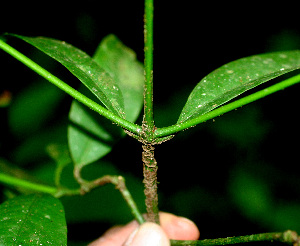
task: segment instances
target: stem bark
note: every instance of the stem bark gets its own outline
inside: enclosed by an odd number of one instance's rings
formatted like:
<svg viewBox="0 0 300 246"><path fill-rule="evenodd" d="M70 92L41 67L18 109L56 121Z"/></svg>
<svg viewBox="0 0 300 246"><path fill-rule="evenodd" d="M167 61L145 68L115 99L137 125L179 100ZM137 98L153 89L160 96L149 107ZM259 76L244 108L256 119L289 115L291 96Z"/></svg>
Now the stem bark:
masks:
<svg viewBox="0 0 300 246"><path fill-rule="evenodd" d="M143 150L142 154L143 166L143 172L144 178L143 182L145 187L144 193L146 198L145 203L147 211L147 221L153 222L159 224L159 212L158 205L157 182L157 163L154 156L154 146L151 144L143 144L142 146Z"/></svg>

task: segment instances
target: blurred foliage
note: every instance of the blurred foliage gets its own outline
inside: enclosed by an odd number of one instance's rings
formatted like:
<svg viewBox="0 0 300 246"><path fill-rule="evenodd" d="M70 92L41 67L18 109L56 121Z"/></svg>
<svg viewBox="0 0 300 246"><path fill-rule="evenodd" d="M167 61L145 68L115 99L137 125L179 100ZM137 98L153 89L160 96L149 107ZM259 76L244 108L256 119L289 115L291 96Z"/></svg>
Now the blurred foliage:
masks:
<svg viewBox="0 0 300 246"><path fill-rule="evenodd" d="M160 209L192 218L201 230L202 239L290 229L300 231L300 181L297 174L299 130L295 112L299 103L297 98L300 87L296 86L179 134L172 140L157 147L159 170ZM260 8L251 22L246 19L247 13L236 12L237 6L231 9L229 3L213 13L211 7L200 17L196 6L170 6L157 1L156 33L155 48L155 118L158 127L175 123L190 91L201 78L222 64L247 55L271 51L295 49L299 48L300 32L297 21L276 20L278 12L284 11L283 6L263 16ZM71 100L45 81L40 81L36 75L1 52L0 61L4 78L1 82L0 95L5 91L10 92L10 104L0 109L1 124L0 141L1 171L12 171L21 175L20 167L28 172L30 177L54 185L55 162L47 152L48 145L67 146L67 116ZM51 4L47 10L39 11L36 6L32 7L29 2L23 10L27 18L21 13L1 16L2 30L27 35L40 35L63 39L92 54L99 42L106 34L113 32L130 47L137 51L139 60L143 60L143 44L142 21L143 5L142 1L108 3L100 9L92 8L94 0L85 5L75 6L70 13L68 6ZM101 235L109 226L131 220L129 210L113 186L109 185L84 196L62 198L68 223L70 245L81 245ZM128 137L119 142L111 153L102 160L88 167L83 174L85 178L94 178L106 174L124 173L129 189L143 211L141 145ZM60 77L76 87L78 83L63 69L30 48L17 44L43 65L49 67ZM77 187L72 175L72 165L68 164L62 174L63 180L62 184ZM21 191L3 188L2 200ZM175 21L170 27L169 19ZM213 17L212 23L206 22Z"/></svg>
<svg viewBox="0 0 300 246"><path fill-rule="evenodd" d="M41 83L41 81L37 81L34 85L26 87L19 96L14 99L13 103L10 107L9 112L9 123L12 133L16 135L25 137L31 135L34 131L42 126L49 118L55 114L55 110L61 101L63 95L64 95L62 91L55 87L50 84L45 83Z"/></svg>

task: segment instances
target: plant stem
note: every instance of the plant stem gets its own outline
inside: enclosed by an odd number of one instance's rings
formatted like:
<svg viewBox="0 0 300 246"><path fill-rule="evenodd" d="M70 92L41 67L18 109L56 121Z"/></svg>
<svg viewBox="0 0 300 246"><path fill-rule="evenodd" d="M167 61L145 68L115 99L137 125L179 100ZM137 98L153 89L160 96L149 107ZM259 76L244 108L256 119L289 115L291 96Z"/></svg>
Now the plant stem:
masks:
<svg viewBox="0 0 300 246"><path fill-rule="evenodd" d="M74 189L74 190L66 188L59 188L51 186L35 183L22 179L15 177L2 173L0 173L0 182L10 186L20 187L37 192L40 192L50 194L56 197L68 196L72 195L76 195L80 194L80 190L78 189Z"/></svg>
<svg viewBox="0 0 300 246"><path fill-rule="evenodd" d="M235 101L227 104L205 114L190 120L185 121L185 122L173 125L168 127L160 128L155 131L154 137L162 137L167 136L194 126L198 124L214 118L223 114L231 111L238 108L255 101L269 95L293 85L300 82L300 74L290 78L271 86L267 88Z"/></svg>
<svg viewBox="0 0 300 246"><path fill-rule="evenodd" d="M3 173L0 173L0 182L5 184L8 185L19 187L21 187L39 192L47 193L50 194L55 195L57 191L57 188L55 187L39 184L33 183L29 181L17 178Z"/></svg>
<svg viewBox="0 0 300 246"><path fill-rule="evenodd" d="M82 94L49 72L27 57L0 39L0 48L21 62L28 67L47 80L77 100L98 113L103 116L127 130L133 133L138 135L141 131L141 127L122 118L114 114L108 110L92 100Z"/></svg>
<svg viewBox="0 0 300 246"><path fill-rule="evenodd" d="M45 193L50 194L58 198L64 196L79 195L80 193L80 189L76 189L60 188L55 187L41 184L35 183L22 179L11 176L6 174L0 173L0 182L7 185L16 187L20 187L37 192Z"/></svg>
<svg viewBox="0 0 300 246"><path fill-rule="evenodd" d="M145 5L144 28L144 49L145 57L144 62L145 72L144 70L145 76L144 101L144 121L147 126L148 127L150 135L154 128L153 109L153 10L154 12L153 0L145 0Z"/></svg>
<svg viewBox="0 0 300 246"><path fill-rule="evenodd" d="M143 150L142 154L143 166L143 172L144 178L143 182L145 186L144 192L146 197L145 202L146 207L147 211L147 221L155 222L159 224L159 216L157 188L157 163L154 157L153 134L154 136L155 127L153 115L153 10L154 12L153 0L145 0L144 33L144 46L145 58L144 62L145 72L144 100L144 115L142 129L143 141Z"/></svg>
<svg viewBox="0 0 300 246"><path fill-rule="evenodd" d="M143 144L142 161L143 159L143 171L144 179L143 181L145 188L144 192L146 197L145 202L146 207L147 211L147 221L154 222L158 224L159 224L159 212L158 205L157 182L157 163L154 157L154 146L151 144Z"/></svg>
<svg viewBox="0 0 300 246"><path fill-rule="evenodd" d="M249 235L245 236L231 237L215 239L210 239L190 241L185 241L171 240L171 245L174 246L203 246L224 245L229 245L242 243L255 242L267 242L267 241L271 242L275 241L285 243L289 244L287 245L299 246L300 240L300 239L296 232L288 230L289 231L282 232L268 233Z"/></svg>

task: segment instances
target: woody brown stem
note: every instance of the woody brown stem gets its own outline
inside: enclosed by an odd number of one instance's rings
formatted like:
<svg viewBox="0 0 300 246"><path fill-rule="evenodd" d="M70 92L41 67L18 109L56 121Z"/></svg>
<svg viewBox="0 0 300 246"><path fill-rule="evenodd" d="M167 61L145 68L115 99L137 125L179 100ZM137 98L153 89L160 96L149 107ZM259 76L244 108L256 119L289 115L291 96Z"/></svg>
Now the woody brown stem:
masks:
<svg viewBox="0 0 300 246"><path fill-rule="evenodd" d="M159 224L159 217L158 213L159 211L158 206L157 183L157 163L154 157L154 146L151 144L146 144L144 143L142 147L143 149L142 155L144 180L143 181L145 188L144 192L146 197L145 202L146 207L147 211L147 221L154 222Z"/></svg>

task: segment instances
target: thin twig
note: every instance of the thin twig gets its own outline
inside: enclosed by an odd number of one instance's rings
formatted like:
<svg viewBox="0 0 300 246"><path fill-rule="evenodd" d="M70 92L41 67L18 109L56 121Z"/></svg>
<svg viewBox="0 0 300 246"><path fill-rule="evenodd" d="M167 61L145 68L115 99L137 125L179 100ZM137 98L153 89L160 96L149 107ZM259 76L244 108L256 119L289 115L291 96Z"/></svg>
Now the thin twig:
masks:
<svg viewBox="0 0 300 246"><path fill-rule="evenodd" d="M221 238L215 239L210 239L190 241L171 240L171 245L174 246L206 246L231 245L240 243L259 242L273 242L273 241L285 243L289 245L295 246L299 246L300 244L300 238L296 232L294 231L288 230L284 232L266 233L250 235L234 237Z"/></svg>
<svg viewBox="0 0 300 246"><path fill-rule="evenodd" d="M132 214L139 224L141 224L145 222L145 220L139 210L135 202L125 184L125 180L124 177L117 175L106 175L102 177L92 181L88 181L83 179L80 174L81 168L74 168L74 175L76 180L80 183L81 187L81 194L84 194L90 191L95 188L111 183L111 184L115 185L115 188L119 190L122 196L126 202L130 209Z"/></svg>

